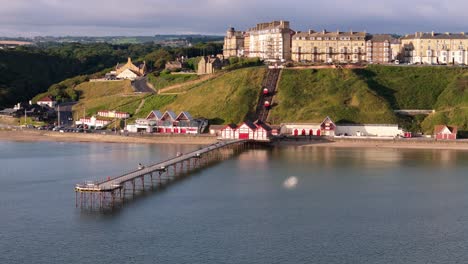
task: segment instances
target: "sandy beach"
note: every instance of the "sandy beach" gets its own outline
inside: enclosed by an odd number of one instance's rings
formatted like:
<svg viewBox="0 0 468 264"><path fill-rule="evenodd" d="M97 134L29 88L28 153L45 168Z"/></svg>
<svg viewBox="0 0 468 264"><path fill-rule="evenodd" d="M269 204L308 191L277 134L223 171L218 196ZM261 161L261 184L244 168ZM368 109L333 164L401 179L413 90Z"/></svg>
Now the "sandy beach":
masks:
<svg viewBox="0 0 468 264"><path fill-rule="evenodd" d="M64 133L49 131L33 130L1 131L0 129L0 140L7 141L21 141L25 142L43 141L70 142L91 142L114 143L126 143L149 144L211 144L217 141L216 137L203 135L201 136L179 135L178 136L170 135L133 136L125 136L110 134L100 134L92 133L88 134L80 133Z"/></svg>
<svg viewBox="0 0 468 264"><path fill-rule="evenodd" d="M132 136L125 136L110 134L94 134L72 133L64 133L48 131L32 130L0 130L0 141L30 141L28 142L41 141L72 142L91 142L114 143L160 144L197 144L202 145L207 144L211 144L217 141L216 136L206 135L200 135L196 136L188 135L164 135ZM385 140L365 139L351 139L335 138L331 140L321 139L315 139L311 140L305 139L298 139L297 141L293 139L284 140L273 143L276 146L285 147L289 146L302 147L328 147L351 148L382 148L405 149L441 149L468 150L468 140L448 141L420 140L414 139Z"/></svg>

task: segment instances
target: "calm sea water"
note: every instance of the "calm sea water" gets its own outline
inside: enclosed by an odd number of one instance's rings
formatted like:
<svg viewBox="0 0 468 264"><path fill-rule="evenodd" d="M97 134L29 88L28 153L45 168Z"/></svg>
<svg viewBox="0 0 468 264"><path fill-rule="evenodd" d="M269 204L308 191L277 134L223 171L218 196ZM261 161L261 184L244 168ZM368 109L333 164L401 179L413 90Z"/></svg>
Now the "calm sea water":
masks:
<svg viewBox="0 0 468 264"><path fill-rule="evenodd" d="M0 263L468 263L468 152L441 150L342 149L322 148L288 148L250 151L205 170L162 191L149 194L127 205L121 210L109 214L87 213L75 208L74 184L84 180L118 174L136 167L139 162L147 164L196 148L196 146L46 143L24 143L0 142ZM297 185L286 188L283 182L291 177L297 177Z"/></svg>

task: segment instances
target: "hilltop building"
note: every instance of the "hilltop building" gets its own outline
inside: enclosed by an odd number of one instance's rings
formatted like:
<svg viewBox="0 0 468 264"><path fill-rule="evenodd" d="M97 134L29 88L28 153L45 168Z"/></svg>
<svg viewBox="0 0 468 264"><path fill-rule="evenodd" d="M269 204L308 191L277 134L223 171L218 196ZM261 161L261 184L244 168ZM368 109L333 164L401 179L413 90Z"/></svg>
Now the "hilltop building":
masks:
<svg viewBox="0 0 468 264"><path fill-rule="evenodd" d="M205 57L202 57L198 64L197 74L199 75L208 74L212 74L221 69L223 65L223 62L217 57L209 57L203 56Z"/></svg>
<svg viewBox="0 0 468 264"><path fill-rule="evenodd" d="M105 76L111 80L113 75L114 76L118 79L125 79L134 80L137 78L145 75L147 70L145 62L137 66L136 65L132 63L131 59L129 56L127 63L123 64L117 64L115 69L116 70Z"/></svg>
<svg viewBox="0 0 468 264"><path fill-rule="evenodd" d="M431 64L468 64L468 37L465 32L459 33L437 33L433 32L429 33L417 32L415 34L407 35L401 39L401 43L403 52L403 58L404 62L412 63Z"/></svg>
<svg viewBox="0 0 468 264"><path fill-rule="evenodd" d="M249 29L244 39L244 46L248 46L247 57L257 57L269 61L282 61L291 59L291 37L294 33L289 26L289 21L280 20L267 23L261 23L256 25L256 27Z"/></svg>
<svg viewBox="0 0 468 264"><path fill-rule="evenodd" d="M357 62L366 61L366 45L365 47L367 33L363 32L339 32L341 31L329 32L325 30L319 32L311 30L307 32L300 32L294 35L292 39L292 60L298 62L323 62L327 63L340 62L344 63L349 62Z"/></svg>
<svg viewBox="0 0 468 264"><path fill-rule="evenodd" d="M233 57L240 57L244 56L245 34L245 32L239 31L235 31L235 29L231 27L227 30L226 35L224 38L223 52L223 56L226 58Z"/></svg>
<svg viewBox="0 0 468 264"><path fill-rule="evenodd" d="M369 35L366 44L366 51L367 49L366 58L368 62L381 64L382 63L389 63L397 59L398 59L398 55L400 51L400 45L399 41L388 34L377 34L373 35Z"/></svg>
<svg viewBox="0 0 468 264"><path fill-rule="evenodd" d="M54 108L56 106L57 102L50 96L46 96L37 101L37 104L42 106L46 105L51 108Z"/></svg>

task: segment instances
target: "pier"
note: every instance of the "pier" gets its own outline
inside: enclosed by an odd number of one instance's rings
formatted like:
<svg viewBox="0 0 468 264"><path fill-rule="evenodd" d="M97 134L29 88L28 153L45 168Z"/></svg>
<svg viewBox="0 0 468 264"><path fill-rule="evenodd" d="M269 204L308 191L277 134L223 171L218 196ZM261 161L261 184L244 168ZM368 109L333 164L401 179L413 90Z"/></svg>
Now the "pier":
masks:
<svg viewBox="0 0 468 264"><path fill-rule="evenodd" d="M229 141L219 142L185 154L180 153L175 157L168 160L144 167L141 167L134 171L115 177L109 177L105 180L98 182L87 182L75 185L75 192L76 208L96 210L105 209L111 209L123 205L126 201L134 198L138 193L164 186L175 180L192 172L208 166L214 163L228 158L240 153L256 143L249 140L233 140Z"/></svg>

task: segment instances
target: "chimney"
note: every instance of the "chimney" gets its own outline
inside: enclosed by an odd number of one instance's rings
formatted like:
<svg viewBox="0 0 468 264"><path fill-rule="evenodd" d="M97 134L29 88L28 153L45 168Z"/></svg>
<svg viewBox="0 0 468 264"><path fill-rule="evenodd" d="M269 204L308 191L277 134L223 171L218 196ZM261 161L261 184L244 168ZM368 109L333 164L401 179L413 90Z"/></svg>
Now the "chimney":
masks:
<svg viewBox="0 0 468 264"><path fill-rule="evenodd" d="M309 34L311 34L315 33L315 31L311 29L309 30Z"/></svg>
<svg viewBox="0 0 468 264"><path fill-rule="evenodd" d="M126 63L132 63L131 59L132 58L128 57L128 62Z"/></svg>
<svg viewBox="0 0 468 264"><path fill-rule="evenodd" d="M435 34L433 30L431 33L431 34L433 38Z"/></svg>
<svg viewBox="0 0 468 264"><path fill-rule="evenodd" d="M326 30L324 28L322 31L322 34L325 34L326 32Z"/></svg>

